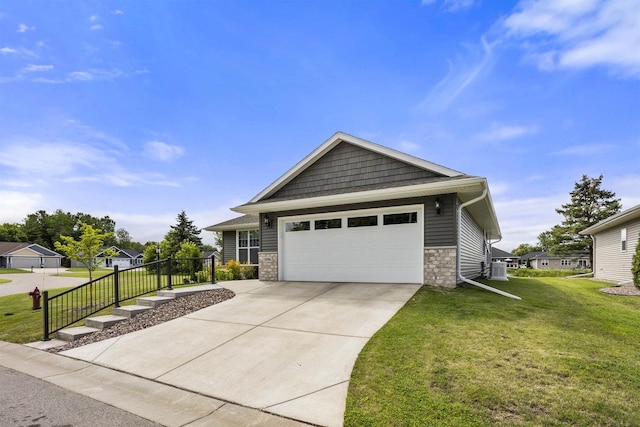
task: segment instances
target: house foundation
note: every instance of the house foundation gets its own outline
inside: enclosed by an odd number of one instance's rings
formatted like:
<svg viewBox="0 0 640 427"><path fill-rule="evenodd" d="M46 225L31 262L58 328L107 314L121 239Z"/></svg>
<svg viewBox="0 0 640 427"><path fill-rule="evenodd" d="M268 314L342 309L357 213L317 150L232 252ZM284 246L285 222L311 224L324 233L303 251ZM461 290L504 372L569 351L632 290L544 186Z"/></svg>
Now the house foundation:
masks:
<svg viewBox="0 0 640 427"><path fill-rule="evenodd" d="M455 288L457 284L456 274L457 262L457 255L456 246L442 246L438 247L424 247L424 284L434 286L448 288Z"/></svg>
<svg viewBox="0 0 640 427"><path fill-rule="evenodd" d="M259 252L258 256L259 262L259 280L268 281L278 281L278 253L274 251L275 252Z"/></svg>

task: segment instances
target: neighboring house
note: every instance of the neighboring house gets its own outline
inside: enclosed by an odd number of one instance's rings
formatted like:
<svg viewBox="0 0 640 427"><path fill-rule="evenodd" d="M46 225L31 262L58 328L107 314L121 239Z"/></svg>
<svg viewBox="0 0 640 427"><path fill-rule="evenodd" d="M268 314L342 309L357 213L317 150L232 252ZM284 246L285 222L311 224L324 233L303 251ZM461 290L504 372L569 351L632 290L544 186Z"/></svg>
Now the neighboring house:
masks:
<svg viewBox="0 0 640 427"><path fill-rule="evenodd" d="M112 246L108 248L106 247L95 257L103 263L99 267L110 268L116 265L120 268L128 268L137 266L142 264L143 254L133 249L121 249L115 246ZM115 251L116 255L105 259L104 252L108 249ZM71 267L87 267L82 263L72 259L71 263Z"/></svg>
<svg viewBox="0 0 640 427"><path fill-rule="evenodd" d="M491 257L493 262L505 262L507 268L518 268L519 262L520 257L508 252L502 250L492 246L491 251Z"/></svg>
<svg viewBox="0 0 640 427"><path fill-rule="evenodd" d="M620 283L633 281L631 270L632 262L638 243L638 236L640 232L640 204L629 209L614 215L584 230L579 234L591 235L594 241L593 251L594 263L594 278L600 280Z"/></svg>
<svg viewBox="0 0 640 427"><path fill-rule="evenodd" d="M589 255L584 253L574 254L568 254L564 256L554 256L547 252L538 251L525 254L520 257L520 264L535 269L563 269L586 268L591 268L590 264Z"/></svg>
<svg viewBox="0 0 640 427"><path fill-rule="evenodd" d="M35 243L4 242L0 242L0 268L53 268L60 267L63 256L60 254Z"/></svg>
<svg viewBox="0 0 640 427"><path fill-rule="evenodd" d="M204 251L203 254L204 262L204 266L208 267L211 265L210 260L213 255L215 262L216 266L220 264L221 258L219 253L215 251Z"/></svg>
<svg viewBox="0 0 640 427"><path fill-rule="evenodd" d="M223 233L223 262L233 259L258 265L260 280L407 283L421 283L447 287L481 275L483 264L487 269L490 259L490 241L502 237L486 179L465 174L353 136L338 132L247 203L231 210L247 215L205 228Z"/></svg>

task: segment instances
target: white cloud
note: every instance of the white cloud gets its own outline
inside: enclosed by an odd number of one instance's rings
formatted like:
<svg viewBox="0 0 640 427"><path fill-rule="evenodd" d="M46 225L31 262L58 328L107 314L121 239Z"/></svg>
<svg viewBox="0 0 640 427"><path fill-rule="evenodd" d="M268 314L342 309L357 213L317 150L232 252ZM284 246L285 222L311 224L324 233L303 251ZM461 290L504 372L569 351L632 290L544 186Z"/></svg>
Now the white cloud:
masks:
<svg viewBox="0 0 640 427"><path fill-rule="evenodd" d="M403 151L408 153L415 152L421 148L421 146L420 145L413 142L407 140L403 140L398 143L399 150Z"/></svg>
<svg viewBox="0 0 640 427"><path fill-rule="evenodd" d="M44 197L41 193L33 192L26 193L23 191L8 191L0 190L0 223L10 222L11 223L22 222L27 215L36 211L42 208Z"/></svg>
<svg viewBox="0 0 640 427"><path fill-rule="evenodd" d="M104 27L100 24L96 24L92 25L89 29L92 31L98 30L102 30L103 28Z"/></svg>
<svg viewBox="0 0 640 427"><path fill-rule="evenodd" d="M640 78L640 2L624 0L544 0L532 1L528 0L519 2L515 12L504 19L503 25L509 36L522 40L527 51L526 57L536 62L539 67L544 70L565 69L584 69L599 66L604 67L616 74Z"/></svg>
<svg viewBox="0 0 640 427"><path fill-rule="evenodd" d="M168 161L173 160L182 156L185 151L184 147L179 146L175 145L171 145L161 141L151 141L144 144L144 154L148 157L157 160L164 161Z"/></svg>
<svg viewBox="0 0 640 427"><path fill-rule="evenodd" d="M439 113L444 111L471 85L489 68L492 63L492 54L493 46L483 38L481 40L481 51L474 52L475 54L482 53L480 60L470 65L465 65L456 67L450 61L449 66L449 71L445 77L435 85L427 97L417 108L423 108L432 113Z"/></svg>
<svg viewBox="0 0 640 427"><path fill-rule="evenodd" d="M611 144L586 144L582 145L576 145L563 148L550 154L557 155L582 156L591 156L615 149L615 146Z"/></svg>
<svg viewBox="0 0 640 427"><path fill-rule="evenodd" d="M2 48L0 48L0 53L2 53L4 55L9 54L13 54L17 53L17 50L14 49L6 46Z"/></svg>
<svg viewBox="0 0 640 427"><path fill-rule="evenodd" d="M83 71L76 71L69 73L67 77L67 81L77 81L112 80L126 76L122 71L116 69L112 70L94 69Z"/></svg>
<svg viewBox="0 0 640 427"><path fill-rule="evenodd" d="M640 204L640 192L639 188L640 180L640 174L627 174L612 178L605 188L616 193L616 197L621 199L623 205L623 209L628 209L636 205Z"/></svg>
<svg viewBox="0 0 640 427"><path fill-rule="evenodd" d="M9 55L7 54L15 55L13 54L18 55L25 58L36 58L38 55L34 52L30 50L23 48L13 48L6 46L2 48L0 48L0 53L4 55Z"/></svg>
<svg viewBox="0 0 640 427"><path fill-rule="evenodd" d="M482 141L495 143L518 138L537 133L537 128L531 126L511 125L493 124L491 128L479 134L477 138Z"/></svg>
<svg viewBox="0 0 640 427"><path fill-rule="evenodd" d="M28 65L22 69L22 71L27 72L44 72L53 70L54 66L52 65L40 65L30 64Z"/></svg>
<svg viewBox="0 0 640 427"><path fill-rule="evenodd" d="M462 10L467 9L473 6L479 2L476 0L445 0L443 6L448 12L456 12Z"/></svg>
<svg viewBox="0 0 640 427"><path fill-rule="evenodd" d="M94 14L89 17L89 21L92 22L96 22L99 18L99 16Z"/></svg>
<svg viewBox="0 0 640 427"><path fill-rule="evenodd" d="M24 24L19 24L17 32L24 33L28 31L32 31L35 30L35 26L30 27Z"/></svg>
<svg viewBox="0 0 640 427"><path fill-rule="evenodd" d="M123 10L117 9L111 12L113 13L111 14L116 15L124 15L124 12L122 11Z"/></svg>

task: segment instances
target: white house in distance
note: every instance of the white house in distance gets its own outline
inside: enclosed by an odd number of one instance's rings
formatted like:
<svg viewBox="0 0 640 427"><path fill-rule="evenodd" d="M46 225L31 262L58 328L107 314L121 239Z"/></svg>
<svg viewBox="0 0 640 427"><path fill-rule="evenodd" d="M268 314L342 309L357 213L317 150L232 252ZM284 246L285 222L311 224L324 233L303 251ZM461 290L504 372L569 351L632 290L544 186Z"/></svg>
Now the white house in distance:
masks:
<svg viewBox="0 0 640 427"><path fill-rule="evenodd" d="M233 259L259 266L260 280L407 283L416 283L450 287L480 276L491 261L490 242L502 238L486 178L468 175L353 136L338 132L247 203L232 209L245 216L204 228L223 233L223 262Z"/></svg>
<svg viewBox="0 0 640 427"><path fill-rule="evenodd" d="M620 283L632 282L631 266L638 242L638 238L640 231L640 204L614 215L584 230L579 234L590 235L594 241L593 249L594 265L594 278L599 280Z"/></svg>
<svg viewBox="0 0 640 427"><path fill-rule="evenodd" d="M0 242L0 268L53 268L60 267L63 256L60 254L35 243L7 242Z"/></svg>

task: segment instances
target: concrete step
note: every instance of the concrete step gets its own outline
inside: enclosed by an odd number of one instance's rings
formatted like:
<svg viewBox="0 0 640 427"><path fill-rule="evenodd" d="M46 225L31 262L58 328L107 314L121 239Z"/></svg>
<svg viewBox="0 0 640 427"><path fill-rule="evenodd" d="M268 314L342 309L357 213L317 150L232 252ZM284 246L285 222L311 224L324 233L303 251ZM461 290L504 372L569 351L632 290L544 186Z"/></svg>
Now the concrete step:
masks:
<svg viewBox="0 0 640 427"><path fill-rule="evenodd" d="M122 321L128 319L124 316L112 315L105 315L103 316L92 317L86 319L85 324L88 327L95 328L101 330L108 328Z"/></svg>
<svg viewBox="0 0 640 427"><path fill-rule="evenodd" d="M175 299L175 297L150 296L152 297L142 297L136 299L136 304L139 305L146 306L154 308L159 306L167 302L171 301Z"/></svg>
<svg viewBox="0 0 640 427"><path fill-rule="evenodd" d="M60 347L68 344L68 341L64 341L59 339L52 339L48 341L38 341L30 343L25 344L25 346L42 350L47 350L53 348Z"/></svg>
<svg viewBox="0 0 640 427"><path fill-rule="evenodd" d="M68 328L60 330L56 333L56 337L61 340L70 342L99 331L99 329L85 326L78 327Z"/></svg>
<svg viewBox="0 0 640 427"><path fill-rule="evenodd" d="M123 306L113 309L113 314L118 316L122 316L128 318L132 318L139 314L152 309L153 307L149 306L139 305L129 305L127 306Z"/></svg>
<svg viewBox="0 0 640 427"><path fill-rule="evenodd" d="M173 298L186 296L196 294L198 293L221 288L221 286L214 284L209 284L205 285L199 285L181 288L170 290L164 290L158 291L157 295L164 297L173 297Z"/></svg>

